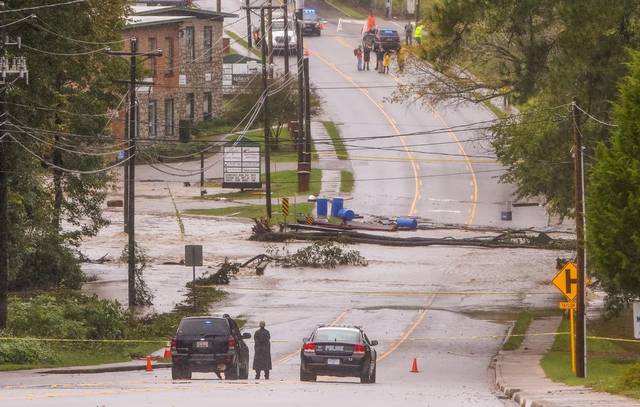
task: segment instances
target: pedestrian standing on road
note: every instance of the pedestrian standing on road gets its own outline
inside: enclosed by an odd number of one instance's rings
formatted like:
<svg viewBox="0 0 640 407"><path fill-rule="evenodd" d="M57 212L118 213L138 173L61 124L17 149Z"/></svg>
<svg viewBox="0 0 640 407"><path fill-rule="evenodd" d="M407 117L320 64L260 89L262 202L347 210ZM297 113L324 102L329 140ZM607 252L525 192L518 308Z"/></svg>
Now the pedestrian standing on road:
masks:
<svg viewBox="0 0 640 407"><path fill-rule="evenodd" d="M363 57L364 63L363 70L367 70L368 71L370 70L369 65L370 61L371 47L365 45L363 52Z"/></svg>
<svg viewBox="0 0 640 407"><path fill-rule="evenodd" d="M420 25L417 25L414 32L414 37L415 41L419 46L421 43L423 32L424 27L423 24L418 24Z"/></svg>
<svg viewBox="0 0 640 407"><path fill-rule="evenodd" d="M409 22L405 25L404 30L405 28L405 44L408 45L412 45L413 31L414 31L413 26L411 22Z"/></svg>
<svg viewBox="0 0 640 407"><path fill-rule="evenodd" d="M388 20L390 18L391 14L391 7L390 0L386 0L385 5L385 16Z"/></svg>
<svg viewBox="0 0 640 407"><path fill-rule="evenodd" d="M391 61L391 56L390 52L386 52L384 55L383 59L384 73L387 74L389 73L389 68Z"/></svg>
<svg viewBox="0 0 640 407"><path fill-rule="evenodd" d="M265 379L269 380L269 373L272 368L270 345L270 335L269 331L265 329L266 324L265 321L260 321L259 325L260 327L254 334L254 353L253 368L256 373L255 379L260 379L261 371L263 371Z"/></svg>
<svg viewBox="0 0 640 407"><path fill-rule="evenodd" d="M355 50L354 48L354 55L356 56L357 60L357 69L358 71L362 71L363 69L363 51L362 46L359 45Z"/></svg>
<svg viewBox="0 0 640 407"><path fill-rule="evenodd" d="M384 50L382 46L378 46L377 51L376 49L377 62L376 67L379 73L384 73Z"/></svg>
<svg viewBox="0 0 640 407"><path fill-rule="evenodd" d="M405 72L404 71L405 62L406 56L406 47L401 47L398 51L397 55L398 71L401 73Z"/></svg>
<svg viewBox="0 0 640 407"><path fill-rule="evenodd" d="M371 9L368 17L367 20L367 32L372 32L373 30L376 26L376 20L374 16L373 17L373 12Z"/></svg>

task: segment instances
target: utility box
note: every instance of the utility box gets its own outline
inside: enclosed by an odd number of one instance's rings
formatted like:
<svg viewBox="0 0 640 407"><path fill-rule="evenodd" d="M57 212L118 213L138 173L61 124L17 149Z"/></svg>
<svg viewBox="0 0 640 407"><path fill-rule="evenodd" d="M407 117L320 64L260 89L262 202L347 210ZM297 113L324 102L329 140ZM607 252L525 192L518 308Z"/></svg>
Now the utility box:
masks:
<svg viewBox="0 0 640 407"><path fill-rule="evenodd" d="M203 252L202 245L185 245L185 266L190 266L194 267L203 265Z"/></svg>

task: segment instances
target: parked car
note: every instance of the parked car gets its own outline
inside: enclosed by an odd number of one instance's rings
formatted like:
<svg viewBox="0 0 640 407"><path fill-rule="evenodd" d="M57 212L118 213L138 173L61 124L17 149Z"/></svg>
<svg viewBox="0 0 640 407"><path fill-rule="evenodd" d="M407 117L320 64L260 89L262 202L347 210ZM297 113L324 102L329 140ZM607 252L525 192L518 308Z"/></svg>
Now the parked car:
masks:
<svg viewBox="0 0 640 407"><path fill-rule="evenodd" d="M315 9L303 9L303 34L310 34L314 35L321 36L322 31L323 27L323 21L318 16Z"/></svg>
<svg viewBox="0 0 640 407"><path fill-rule="evenodd" d="M274 19L272 22L272 44L274 53L284 53L285 47L285 28L284 19ZM288 21L288 29L287 31L289 43L289 50L290 54L296 54L297 48L297 39L295 31L294 21L291 17Z"/></svg>
<svg viewBox="0 0 640 407"><path fill-rule="evenodd" d="M376 30L374 42L376 46L382 46L385 52L388 51L398 51L401 47L401 40L398 31L394 29L385 28L381 28Z"/></svg>
<svg viewBox="0 0 640 407"><path fill-rule="evenodd" d="M172 376L173 380L182 379L191 379L192 372L207 372L224 373L226 380L248 379L249 363L249 350L244 341L252 336L248 333L242 333L234 320L225 314L221 317L211 316L187 317L182 319L171 342L172 368Z"/></svg>
<svg viewBox="0 0 640 407"><path fill-rule="evenodd" d="M362 328L355 326L330 326L317 327L309 338L305 338L300 354L301 359L300 370L300 381L315 381L318 375L342 377L358 377L362 383L375 383L376 379L377 353L374 347L379 343L375 340L369 340Z"/></svg>

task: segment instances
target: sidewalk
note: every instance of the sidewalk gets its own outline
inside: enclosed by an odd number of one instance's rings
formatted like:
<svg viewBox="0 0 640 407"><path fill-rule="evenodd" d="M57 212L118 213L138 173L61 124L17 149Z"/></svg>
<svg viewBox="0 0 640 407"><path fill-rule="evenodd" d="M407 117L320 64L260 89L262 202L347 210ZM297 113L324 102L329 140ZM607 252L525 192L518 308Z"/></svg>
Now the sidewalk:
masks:
<svg viewBox="0 0 640 407"><path fill-rule="evenodd" d="M497 357L496 366L496 385L505 394L521 406L531 407L590 406L605 406L616 407L640 405L640 401L605 393L598 392L582 386L570 386L554 382L547 378L540 364L541 357L551 348L555 337L551 335L547 336L527 336L518 350L512 351L500 351ZM533 320L526 334L555 332L560 322L559 316Z"/></svg>

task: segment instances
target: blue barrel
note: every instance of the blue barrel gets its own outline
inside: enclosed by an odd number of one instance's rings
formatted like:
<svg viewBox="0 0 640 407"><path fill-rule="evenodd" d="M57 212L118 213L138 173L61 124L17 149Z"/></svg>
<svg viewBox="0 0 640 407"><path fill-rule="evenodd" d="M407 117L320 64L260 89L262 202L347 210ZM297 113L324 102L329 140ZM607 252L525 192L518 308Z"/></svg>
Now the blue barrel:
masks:
<svg viewBox="0 0 640 407"><path fill-rule="evenodd" d="M411 229L409 230L417 229L417 220L414 218L403 217L399 217L396 222L398 227L404 229Z"/></svg>
<svg viewBox="0 0 640 407"><path fill-rule="evenodd" d="M327 217L328 209L328 202L327 198L317 198L316 203L317 218L325 218Z"/></svg>
<svg viewBox="0 0 640 407"><path fill-rule="evenodd" d="M339 217L338 213L342 208L343 210L343 198L334 198L332 199L331 216L335 217Z"/></svg>
<svg viewBox="0 0 640 407"><path fill-rule="evenodd" d="M343 208L338 211L338 218L342 219L346 221L350 221L354 219L355 215L353 211L348 209Z"/></svg>

